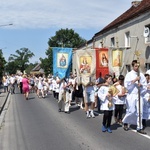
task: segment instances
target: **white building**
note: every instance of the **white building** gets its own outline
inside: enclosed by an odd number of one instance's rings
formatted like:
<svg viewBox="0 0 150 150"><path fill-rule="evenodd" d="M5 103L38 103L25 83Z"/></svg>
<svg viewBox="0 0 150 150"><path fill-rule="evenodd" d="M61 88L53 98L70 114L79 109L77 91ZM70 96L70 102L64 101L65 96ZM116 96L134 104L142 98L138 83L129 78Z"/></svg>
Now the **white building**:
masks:
<svg viewBox="0 0 150 150"><path fill-rule="evenodd" d="M140 59L140 67L142 72L145 73L146 70L150 68L150 0L144 0L140 1L133 1L131 7L125 12L105 27L102 30L95 34L91 40L87 42L87 47L94 47L92 48L104 47L108 48L109 64L109 69L110 73L115 72L116 72L116 75L122 74L126 74L131 68L131 64L132 60L137 59L137 56L134 54L138 51L141 53L139 57ZM114 60L113 56L115 53L113 52L115 52L120 55L121 55L121 65L118 67L112 65ZM84 47L80 47L79 49L85 49L85 45Z"/></svg>

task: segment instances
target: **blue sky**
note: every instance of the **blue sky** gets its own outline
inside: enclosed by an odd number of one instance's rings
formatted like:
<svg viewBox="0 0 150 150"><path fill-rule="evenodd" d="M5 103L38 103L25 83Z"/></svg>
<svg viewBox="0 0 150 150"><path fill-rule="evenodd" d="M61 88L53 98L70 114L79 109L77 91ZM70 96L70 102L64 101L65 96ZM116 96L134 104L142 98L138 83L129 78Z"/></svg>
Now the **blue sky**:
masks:
<svg viewBox="0 0 150 150"><path fill-rule="evenodd" d="M98 32L128 9L131 7L132 0L92 0L34 0L0 0L0 49L2 49L5 58L7 61L10 54L15 54L15 51L21 48L26 47L36 55L30 60L33 63L39 61L39 57L46 58L45 52L48 47L47 43L50 38L56 34L54 33L62 28L64 29L67 28L72 29L76 32L82 37L87 40L90 40L94 34ZM6 26L11 23L14 25Z"/></svg>

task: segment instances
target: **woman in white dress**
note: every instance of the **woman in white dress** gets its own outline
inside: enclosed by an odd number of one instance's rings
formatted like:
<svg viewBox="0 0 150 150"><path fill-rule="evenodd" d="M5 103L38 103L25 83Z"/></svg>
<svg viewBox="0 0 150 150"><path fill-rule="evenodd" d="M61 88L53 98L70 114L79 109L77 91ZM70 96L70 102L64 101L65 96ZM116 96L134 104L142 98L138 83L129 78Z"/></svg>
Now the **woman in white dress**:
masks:
<svg viewBox="0 0 150 150"><path fill-rule="evenodd" d="M44 92L43 79L42 77L39 77L38 87L37 94L39 98L41 97L40 94L41 92L43 99L44 97Z"/></svg>

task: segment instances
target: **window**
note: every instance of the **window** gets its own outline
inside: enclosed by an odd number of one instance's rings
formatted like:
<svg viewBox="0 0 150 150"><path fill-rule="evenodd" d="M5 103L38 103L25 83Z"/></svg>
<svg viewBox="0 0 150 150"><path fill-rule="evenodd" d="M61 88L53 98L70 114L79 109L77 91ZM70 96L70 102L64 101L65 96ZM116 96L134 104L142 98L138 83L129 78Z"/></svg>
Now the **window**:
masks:
<svg viewBox="0 0 150 150"><path fill-rule="evenodd" d="M125 35L125 47L130 47L130 32L126 32Z"/></svg>
<svg viewBox="0 0 150 150"><path fill-rule="evenodd" d="M111 39L111 47L114 47L115 45L115 38L113 36Z"/></svg>
<svg viewBox="0 0 150 150"><path fill-rule="evenodd" d="M131 71L131 67L128 63L126 66L127 73L128 72L130 72Z"/></svg>
<svg viewBox="0 0 150 150"><path fill-rule="evenodd" d="M145 67L147 71L148 70L150 69L150 63L145 63Z"/></svg>
<svg viewBox="0 0 150 150"><path fill-rule="evenodd" d="M146 25L148 26L145 26L144 31L145 43L150 43L150 25Z"/></svg>

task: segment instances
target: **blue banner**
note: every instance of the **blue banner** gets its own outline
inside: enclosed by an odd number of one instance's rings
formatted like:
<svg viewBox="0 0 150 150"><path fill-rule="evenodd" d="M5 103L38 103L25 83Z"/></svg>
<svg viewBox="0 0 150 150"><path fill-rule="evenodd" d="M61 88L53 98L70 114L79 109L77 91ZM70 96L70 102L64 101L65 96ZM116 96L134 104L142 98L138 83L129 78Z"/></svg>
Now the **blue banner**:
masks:
<svg viewBox="0 0 150 150"><path fill-rule="evenodd" d="M52 47L53 53L53 74L54 76L58 76L61 79L67 77L69 77L70 73L72 58L72 48L68 48L54 47L53 49Z"/></svg>

